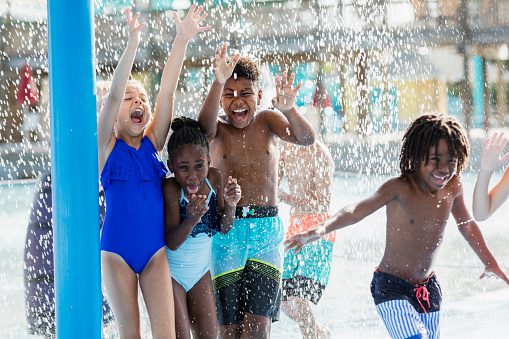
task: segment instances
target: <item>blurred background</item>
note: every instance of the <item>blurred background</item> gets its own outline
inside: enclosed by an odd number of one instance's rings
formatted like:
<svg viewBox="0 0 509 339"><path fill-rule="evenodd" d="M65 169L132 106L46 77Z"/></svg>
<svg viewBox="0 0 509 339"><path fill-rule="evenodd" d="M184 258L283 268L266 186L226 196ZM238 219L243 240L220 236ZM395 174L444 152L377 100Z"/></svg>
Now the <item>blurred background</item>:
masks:
<svg viewBox="0 0 509 339"><path fill-rule="evenodd" d="M200 1L209 13L207 21L214 28L190 44L178 91L176 115L196 116L212 77L210 66L214 50L225 40L231 49L256 58L259 62L263 73L264 105L268 106L273 95L273 74L284 69L291 69L304 84L299 93L297 104L335 154L338 170L395 172L393 161L368 163L362 161L366 152L393 157L397 154L401 133L412 119L423 113L432 111L450 114L458 118L474 137L482 130L505 127L507 123L509 38L509 0L480 0L422 1L384 0L345 1L323 0L218 0ZM0 0L0 149L1 159L0 180L36 177L48 163L49 127L46 2L42 0ZM165 58L174 35L174 27L168 11L177 10L183 14L191 4L189 0L95 0L95 47L97 80L109 79L126 42L125 24L120 9L132 4L149 26L143 30L142 45L137 56L133 76L143 82L154 100ZM350 162L341 160L346 154L353 158ZM363 152L351 152L352 147Z"/></svg>
<svg viewBox="0 0 509 339"><path fill-rule="evenodd" d="M398 174L398 156L403 132L414 118L426 112L438 112L455 116L468 131L472 145L472 158L464 178L466 203L470 206L481 142L486 134L508 125L509 75L509 0L452 0L448 1L402 0L211 0L199 1L210 15L206 20L213 28L190 43L177 94L175 114L195 117L213 78L211 63L215 49L225 41L235 50L257 59L262 72L263 107L269 107L274 93L274 74L289 68L303 84L296 103L332 152L336 164L331 211L367 196L391 175ZM50 148L46 0L0 0L0 338L31 338L27 320L34 308L26 301L31 292L51 305L53 288L51 202L45 179L37 184L35 178L50 170ZM382 209L351 228L338 233L330 284L316 310L317 318L331 329L332 338L379 338L388 336L373 307L369 289L372 272L383 252L385 217ZM435 267L444 291L442 336L448 338L506 338L509 331L509 291L501 281L479 280L482 266L451 222ZM154 105L163 65L175 33L170 11L176 10L183 16L191 5L189 0L96 0L94 4L96 75L98 85L102 86L101 80L109 80L127 41L122 7L133 6L146 22L132 75L145 84ZM509 209L502 207L482 228L488 244L506 272L509 264L509 232L505 221L509 216ZM285 316L273 328L273 338L295 338L299 328ZM104 337L116 338L114 327L105 329ZM103 91L98 86L97 102L100 107ZM281 205L282 216L287 220L289 209ZM32 260L38 262L28 274Z"/></svg>

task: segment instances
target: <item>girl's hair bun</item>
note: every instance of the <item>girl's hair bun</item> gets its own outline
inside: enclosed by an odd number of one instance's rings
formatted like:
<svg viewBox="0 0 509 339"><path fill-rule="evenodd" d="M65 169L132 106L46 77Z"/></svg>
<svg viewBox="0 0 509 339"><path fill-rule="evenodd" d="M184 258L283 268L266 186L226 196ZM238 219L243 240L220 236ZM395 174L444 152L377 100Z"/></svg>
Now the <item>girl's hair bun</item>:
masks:
<svg viewBox="0 0 509 339"><path fill-rule="evenodd" d="M188 128L197 129L201 130L199 123L195 120L184 116L180 117L178 117L174 119L171 125L171 129L174 131L177 131L183 128Z"/></svg>

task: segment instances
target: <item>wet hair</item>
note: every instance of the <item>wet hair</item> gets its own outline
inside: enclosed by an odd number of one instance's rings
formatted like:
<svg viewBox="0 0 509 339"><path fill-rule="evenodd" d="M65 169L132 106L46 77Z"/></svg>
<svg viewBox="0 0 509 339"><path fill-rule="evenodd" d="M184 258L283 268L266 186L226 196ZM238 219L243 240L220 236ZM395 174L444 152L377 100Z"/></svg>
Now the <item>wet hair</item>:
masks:
<svg viewBox="0 0 509 339"><path fill-rule="evenodd" d="M241 57L237 63L232 73L233 78L235 73L237 78L241 77L252 81L254 85L259 85L259 80L260 74L258 66L255 61L247 57Z"/></svg>
<svg viewBox="0 0 509 339"><path fill-rule="evenodd" d="M429 160L428 150L433 146L438 147L439 139L445 139L449 149L450 155L458 161L456 170L459 174L465 167L468 160L470 148L468 137L465 131L455 118L445 115L427 114L417 118L408 128L403 137L400 158L400 169L402 175L412 173L416 173L422 161L427 164Z"/></svg>
<svg viewBox="0 0 509 339"><path fill-rule="evenodd" d="M177 154L184 145L198 145L204 147L207 152L207 156L209 153L209 144L206 135L196 120L183 116L174 119L171 124L171 128L174 132L170 136L167 146L168 155L170 159Z"/></svg>
<svg viewBox="0 0 509 339"><path fill-rule="evenodd" d="M144 92L148 95L148 94L143 84L139 81L135 79L129 79L126 84L126 88L129 87L133 87Z"/></svg>

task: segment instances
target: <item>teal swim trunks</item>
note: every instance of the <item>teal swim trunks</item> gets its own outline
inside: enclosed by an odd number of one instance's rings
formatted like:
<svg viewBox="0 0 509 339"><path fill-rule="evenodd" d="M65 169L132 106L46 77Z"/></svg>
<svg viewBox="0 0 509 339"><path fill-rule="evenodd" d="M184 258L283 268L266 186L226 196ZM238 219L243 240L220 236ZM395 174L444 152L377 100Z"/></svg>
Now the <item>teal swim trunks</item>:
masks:
<svg viewBox="0 0 509 339"><path fill-rule="evenodd" d="M256 213L249 215L238 213L232 229L225 235L218 233L213 237L211 271L219 322L221 326L241 323L245 313L265 316L276 322L279 318L279 312L281 297L281 279L284 255L282 243L284 238L284 229L281 219L277 215L277 208L272 207L276 212L267 214L276 216L258 217L268 213ZM240 212L247 210L241 208Z"/></svg>
<svg viewBox="0 0 509 339"><path fill-rule="evenodd" d="M303 246L299 252L295 253L291 250L287 251L284 260L284 270L282 278L282 285L283 291L282 300L285 301L290 297L297 297L305 299L317 304L321 297L323 292L327 285L329 280L332 259L333 247L335 240L335 232L331 232L321 239ZM307 214L298 216L291 216L289 225L286 236L287 239L295 235L312 229L329 218L329 214Z"/></svg>

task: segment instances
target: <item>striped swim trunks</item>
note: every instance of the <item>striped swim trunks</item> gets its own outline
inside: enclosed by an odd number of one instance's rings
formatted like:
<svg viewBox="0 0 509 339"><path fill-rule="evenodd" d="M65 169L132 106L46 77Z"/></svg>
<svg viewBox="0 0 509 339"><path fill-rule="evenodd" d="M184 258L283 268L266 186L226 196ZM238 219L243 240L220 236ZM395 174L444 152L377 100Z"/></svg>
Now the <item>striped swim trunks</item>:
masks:
<svg viewBox="0 0 509 339"><path fill-rule="evenodd" d="M377 271L374 274L371 284L371 292L378 312L384 322L389 333L392 338L439 338L440 307L442 298L441 288L434 274L432 274L424 281L418 284L414 284L388 273Z"/></svg>

